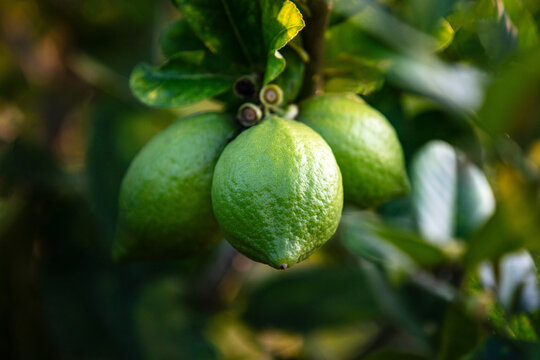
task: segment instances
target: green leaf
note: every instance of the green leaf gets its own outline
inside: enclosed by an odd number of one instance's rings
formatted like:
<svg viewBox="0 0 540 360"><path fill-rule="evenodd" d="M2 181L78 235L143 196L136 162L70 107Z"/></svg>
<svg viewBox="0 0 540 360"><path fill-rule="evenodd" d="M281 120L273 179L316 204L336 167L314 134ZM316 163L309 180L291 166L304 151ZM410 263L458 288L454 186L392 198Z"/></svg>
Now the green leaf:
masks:
<svg viewBox="0 0 540 360"><path fill-rule="evenodd" d="M143 63L138 65L131 74L130 85L133 92L138 99L147 105L159 107L185 106L211 97L229 90L232 86L236 78L235 71L226 72L215 70L216 65L216 59L210 58L204 52L188 52L177 54L163 65L156 68Z"/></svg>
<svg viewBox="0 0 540 360"><path fill-rule="evenodd" d="M465 311L462 304L455 302L448 307L442 326L440 350L437 359L440 360L453 360L462 358L476 347L481 335L480 329L478 325Z"/></svg>
<svg viewBox="0 0 540 360"><path fill-rule="evenodd" d="M507 252L518 249L523 246L525 242L523 238L524 235L514 230L511 224L511 220L508 216L508 210L501 207L501 204L497 204L497 209L493 217L488 221L486 225L473 235L469 241L469 248L466 254L465 261L467 267L471 270L476 269L476 265L484 259L495 259Z"/></svg>
<svg viewBox="0 0 540 360"><path fill-rule="evenodd" d="M478 35L480 40L485 49L487 54L497 62L503 61L508 55L516 50L518 45L517 32L513 25L508 26L508 18L505 12L502 17L496 19L494 18L482 19L477 22Z"/></svg>
<svg viewBox="0 0 540 360"><path fill-rule="evenodd" d="M457 194L457 158L454 149L447 143L440 141L432 141L423 147L414 157L411 168L411 189L412 203L415 213L419 230L424 237L433 244L444 245L448 243L454 234L455 213Z"/></svg>
<svg viewBox="0 0 540 360"><path fill-rule="evenodd" d="M443 51L445 49L452 43L454 36L454 31L452 27L448 21L444 19L440 19L433 31L433 36L436 40L436 47L433 49L437 52Z"/></svg>
<svg viewBox="0 0 540 360"><path fill-rule="evenodd" d="M486 78L484 74L475 68L465 64L447 64L433 57L420 58L412 56L395 56L390 63L388 70L388 81L405 89L424 96L435 101L453 112L468 114L478 109L481 105L483 100L484 84Z"/></svg>
<svg viewBox="0 0 540 360"><path fill-rule="evenodd" d="M495 199L490 186L485 176L480 169L473 164L461 158L458 164L458 193L456 213L457 213L456 226L456 235L465 238L484 225L493 214L495 210Z"/></svg>
<svg viewBox="0 0 540 360"><path fill-rule="evenodd" d="M349 57L354 56L374 61L378 61L387 58L393 53L389 48L375 40L363 31L353 19L349 20L329 28L326 33L326 37L325 58L329 61L342 58L344 56Z"/></svg>
<svg viewBox="0 0 540 360"><path fill-rule="evenodd" d="M170 277L161 277L151 282L142 289L135 302L133 311L135 331L140 342L140 347L145 359L213 359L217 357L216 351L203 335L203 329L205 322L204 315L195 313L192 309L187 308L182 302L184 296L182 286L178 279Z"/></svg>
<svg viewBox="0 0 540 360"><path fill-rule="evenodd" d="M287 65L283 72L275 79L274 83L279 86L280 86L284 93L285 99L285 103L293 102L297 96L301 88L304 76L304 71L305 65L298 52L289 47L285 47L281 52L286 60Z"/></svg>
<svg viewBox="0 0 540 360"><path fill-rule="evenodd" d="M320 269L291 270L268 280L248 291L248 303L243 317L251 325L258 329L271 328L304 332L309 332L316 328L355 323L367 320L374 320L381 317L377 301L369 290L363 272L357 269L337 268L318 268Z"/></svg>
<svg viewBox="0 0 540 360"><path fill-rule="evenodd" d="M302 15L294 3L288 0L262 0L262 23L264 44L267 53L271 53L282 48L298 34L305 25Z"/></svg>
<svg viewBox="0 0 540 360"><path fill-rule="evenodd" d="M262 11L262 33L264 42L264 46L267 56L267 66L264 78L264 85L275 79L285 69L285 61L278 50L282 48L298 34L305 25L302 15L294 3L288 0L263 0L261 4Z"/></svg>
<svg viewBox="0 0 540 360"><path fill-rule="evenodd" d="M343 240L348 249L354 253L369 258L374 256L383 262L389 261L391 266L396 266L402 263L407 266L407 260L402 258L405 255L417 264L423 267L431 267L439 265L448 259L444 252L439 248L428 243L418 236L412 233L393 228L383 223L371 213L367 212L345 212L342 221ZM372 255L368 255L370 246Z"/></svg>
<svg viewBox="0 0 540 360"><path fill-rule="evenodd" d="M374 264L363 262L362 266L369 288L378 301L378 305L382 312L389 319L397 326L402 329L405 334L409 337L412 343L423 352L429 352L431 351L426 334L420 323L412 313L403 300L402 296L391 288L381 272Z"/></svg>
<svg viewBox="0 0 540 360"><path fill-rule="evenodd" d="M286 61L279 51L275 51L275 52L269 55L267 61L266 71L264 77L263 83L268 84L280 75L284 70L286 66Z"/></svg>
<svg viewBox="0 0 540 360"><path fill-rule="evenodd" d="M532 360L533 358L526 357L526 352L519 346L508 339L506 339L490 334L480 346L475 349L473 353L466 357L467 360L524 360L528 359Z"/></svg>
<svg viewBox="0 0 540 360"><path fill-rule="evenodd" d="M381 68L358 58L344 56L337 60L327 62L325 72L325 92L350 92L363 95L367 95L381 88L384 83L384 74Z"/></svg>
<svg viewBox="0 0 540 360"><path fill-rule="evenodd" d="M263 50L263 39L260 24L260 10L258 1L248 0L173 0L176 4L195 33L213 53L221 55L239 63L254 66L265 63L265 54Z"/></svg>
<svg viewBox="0 0 540 360"><path fill-rule="evenodd" d="M507 133L512 137L519 135L529 138L540 118L537 104L537 100L540 95L538 84L540 80L540 50L536 50L519 59L505 67L487 90L485 102L478 114L478 122L483 129L493 135L500 135Z"/></svg>
<svg viewBox="0 0 540 360"><path fill-rule="evenodd" d="M165 56L171 57L177 53L182 51L205 50L205 45L195 35L189 26L185 19L180 19L166 28L160 37L160 45Z"/></svg>
<svg viewBox="0 0 540 360"><path fill-rule="evenodd" d="M382 225L373 213L356 211L344 211L339 229L339 232L341 241L345 247L351 254L375 263L381 264L388 273L391 278L398 279L403 278L404 275L409 275L413 273L417 270L417 265L412 258L390 241L379 236L374 228Z"/></svg>
<svg viewBox="0 0 540 360"><path fill-rule="evenodd" d="M409 3L411 7L410 11L411 19L422 31L430 32L439 25L437 24L441 19L449 14L457 0L411 0Z"/></svg>
<svg viewBox="0 0 540 360"><path fill-rule="evenodd" d="M509 313L518 312L526 312L531 313L537 310L540 302L539 296L537 270L534 261L529 252L522 250L514 253L506 254L496 265L485 261L480 268L480 277L485 287L496 292L498 301L504 310ZM497 275L495 275L494 266L497 268Z"/></svg>
<svg viewBox="0 0 540 360"><path fill-rule="evenodd" d="M533 15L521 1L503 0L504 8L513 24L515 24L518 31L518 40L520 51L533 49L538 45L540 41L536 24Z"/></svg>
<svg viewBox="0 0 540 360"><path fill-rule="evenodd" d="M394 351L390 350L382 350L371 353L361 359L365 360L426 360L426 358L418 355L399 352Z"/></svg>

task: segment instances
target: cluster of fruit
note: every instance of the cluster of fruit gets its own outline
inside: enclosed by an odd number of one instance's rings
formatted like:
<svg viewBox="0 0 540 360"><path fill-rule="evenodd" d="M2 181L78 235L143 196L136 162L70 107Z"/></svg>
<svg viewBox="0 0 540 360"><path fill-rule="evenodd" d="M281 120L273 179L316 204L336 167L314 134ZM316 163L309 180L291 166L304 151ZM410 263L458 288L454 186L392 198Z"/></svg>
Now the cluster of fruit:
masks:
<svg viewBox="0 0 540 360"><path fill-rule="evenodd" d="M324 94L315 96L300 103L295 120L282 117L286 110L279 111L280 89L274 85L261 89L261 104L248 104L240 108L238 117L222 113L202 113L177 121L151 140L134 159L123 181L120 196L118 229L113 251L114 257L120 261L155 260L169 258L183 258L209 249L223 236L239 251L250 258L278 269L285 269L306 258L333 236L339 224L344 201L362 207L373 207L391 198L405 194L409 189L402 150L394 130L385 117L354 94Z"/></svg>

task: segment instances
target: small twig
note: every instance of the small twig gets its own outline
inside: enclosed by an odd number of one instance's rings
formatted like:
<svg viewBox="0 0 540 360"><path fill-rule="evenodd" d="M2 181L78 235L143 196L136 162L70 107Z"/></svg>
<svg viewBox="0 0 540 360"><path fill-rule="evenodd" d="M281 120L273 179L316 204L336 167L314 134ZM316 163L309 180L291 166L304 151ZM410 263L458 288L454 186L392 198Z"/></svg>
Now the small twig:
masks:
<svg viewBox="0 0 540 360"><path fill-rule="evenodd" d="M310 17L306 17L306 27L302 33L303 39L303 44L305 49L309 55L310 59L306 66L304 81L300 97L301 99L306 98L315 94L321 92L323 84L324 61L325 47L325 34L328 24L332 7L333 0L309 0Z"/></svg>

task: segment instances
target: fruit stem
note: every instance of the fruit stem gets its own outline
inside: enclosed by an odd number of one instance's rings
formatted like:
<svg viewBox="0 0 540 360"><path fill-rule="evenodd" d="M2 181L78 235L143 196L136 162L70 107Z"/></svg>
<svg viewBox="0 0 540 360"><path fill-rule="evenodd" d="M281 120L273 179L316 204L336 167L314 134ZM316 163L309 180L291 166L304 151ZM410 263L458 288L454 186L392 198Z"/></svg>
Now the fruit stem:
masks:
<svg viewBox="0 0 540 360"><path fill-rule="evenodd" d="M303 32L303 45L310 57L310 61L306 65L304 81L300 96L300 99L304 99L322 91L324 72L325 35L329 21L333 0L310 0L308 5L311 14L306 19L306 26Z"/></svg>

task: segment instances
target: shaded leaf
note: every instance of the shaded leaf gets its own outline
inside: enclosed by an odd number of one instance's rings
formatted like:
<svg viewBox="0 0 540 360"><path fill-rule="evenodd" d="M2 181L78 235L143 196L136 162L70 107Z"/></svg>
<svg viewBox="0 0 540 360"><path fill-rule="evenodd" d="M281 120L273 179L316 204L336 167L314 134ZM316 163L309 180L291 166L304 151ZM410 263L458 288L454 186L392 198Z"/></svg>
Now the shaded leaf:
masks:
<svg viewBox="0 0 540 360"><path fill-rule="evenodd" d="M524 243L522 238L513 233L512 227L504 209L498 203L497 209L494 215L486 224L486 225L473 235L469 242L469 248L466 254L465 260L468 268L471 269L480 262L485 259L493 259L498 257L505 253L518 249L523 246Z"/></svg>
<svg viewBox="0 0 540 360"><path fill-rule="evenodd" d="M348 324L381 317L376 300L368 289L363 272L357 269L334 268L307 270L288 270L284 274L271 279L261 284L249 292L248 303L243 317L248 323L257 328L276 328L306 332L319 327Z"/></svg>
<svg viewBox="0 0 540 360"><path fill-rule="evenodd" d="M388 350L382 350L371 353L361 359L366 360L422 360L428 358L418 355L405 353Z"/></svg>
<svg viewBox="0 0 540 360"><path fill-rule="evenodd" d="M514 26L510 22L505 12L503 15L496 19L491 18L487 19L482 19L478 21L477 26L478 36L488 55L489 56L497 61L502 61L511 53L517 50L518 41L517 38L517 31Z"/></svg>
<svg viewBox="0 0 540 360"><path fill-rule="evenodd" d="M305 65L298 52L288 47L286 47L280 51L284 55L287 65L283 72L275 79L274 83L281 87L284 93L285 103L293 102L297 96L301 88L304 76L304 71Z"/></svg>
<svg viewBox="0 0 540 360"><path fill-rule="evenodd" d="M392 320L394 324L403 330L405 334L409 337L414 346L424 353L431 351L431 347L427 340L427 336L421 325L406 306L403 300L399 294L392 290L380 272L374 264L364 262L362 265L368 285L376 299L381 310L388 318Z"/></svg>
<svg viewBox="0 0 540 360"><path fill-rule="evenodd" d="M276 78L283 72L286 67L286 61L279 51L276 51L268 56L266 70L263 81L264 85L269 83Z"/></svg>
<svg viewBox="0 0 540 360"><path fill-rule="evenodd" d="M445 17L449 14L457 0L410 0L411 11L410 12L412 21L418 24L419 28L428 33L436 29L439 24L441 19Z"/></svg>
<svg viewBox="0 0 540 360"><path fill-rule="evenodd" d="M380 237L373 228L379 224L374 214L369 212L345 211L342 217L342 221L339 228L340 238L343 244L351 254L372 262L382 265L392 278L401 278L405 275L409 275L417 270L417 264L404 252L390 242Z"/></svg>
<svg viewBox="0 0 540 360"><path fill-rule="evenodd" d="M538 45L540 41L536 23L531 11L527 9L526 5L519 1L503 0L504 7L505 11L518 31L518 42L520 51L524 51L532 49Z"/></svg>
<svg viewBox="0 0 540 360"><path fill-rule="evenodd" d="M530 139L538 130L537 126L540 122L540 113L537 100L540 93L540 66L540 49L518 59L514 64L509 64L493 82L487 91L485 101L478 114L478 122L484 130L493 135L500 135L507 133L514 137L526 140Z"/></svg>
<svg viewBox="0 0 540 360"><path fill-rule="evenodd" d="M182 289L179 281L171 278L162 278L142 289L134 306L135 323L137 334L142 346L142 350L146 359L163 360L177 358L204 359L215 359L217 355L214 349L202 335L202 328L205 321L204 317L182 306Z"/></svg>
<svg viewBox="0 0 540 360"><path fill-rule="evenodd" d="M160 36L160 45L165 56L171 57L177 53L182 51L205 50L205 45L195 35L189 26L185 19L180 19L167 27Z"/></svg>
<svg viewBox="0 0 540 360"><path fill-rule="evenodd" d="M175 0L174 1L195 33L212 52L228 58L236 62L244 64L255 65L264 63L264 55L260 22L260 10L258 1L243 0Z"/></svg>
<svg viewBox="0 0 540 360"><path fill-rule="evenodd" d="M389 261L391 266L395 266L402 262L407 263L407 259L403 259L404 255L417 264L424 267L430 267L438 265L446 261L447 257L442 250L426 242L421 238L411 233L396 229L384 224L371 213L357 211L359 212L345 212L343 216L342 227L346 232L343 237L343 240L348 249L359 255L368 254L361 248L367 246L375 247L380 253L375 257L383 261Z"/></svg>
<svg viewBox="0 0 540 360"><path fill-rule="evenodd" d="M467 357L467 360L523 360L527 359L526 355L526 351L519 349L519 347L507 340L494 336L488 336L485 340L474 352Z"/></svg>
<svg viewBox="0 0 540 360"><path fill-rule="evenodd" d="M459 359L473 350L477 345L481 338L481 330L475 320L468 315L464 310L462 304L455 302L448 307L442 326L440 350L437 359L440 360L450 360Z"/></svg>
<svg viewBox="0 0 540 360"><path fill-rule="evenodd" d="M146 64L139 64L131 74L130 85L133 92L138 99L148 105L161 107L180 106L188 105L206 99L224 92L230 89L239 73L235 77L234 72L219 71L213 70L215 59L207 60L206 54L200 52L179 53L160 67L152 67Z"/></svg>
<svg viewBox="0 0 540 360"><path fill-rule="evenodd" d="M495 199L490 186L484 174L474 165L464 160L460 160L458 168L458 195L456 207L456 212L457 216L456 223L456 235L465 238L485 224L488 219L492 216L495 210Z"/></svg>

